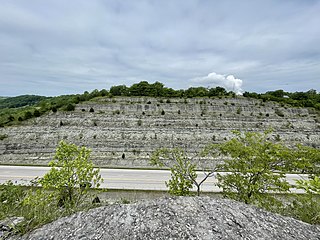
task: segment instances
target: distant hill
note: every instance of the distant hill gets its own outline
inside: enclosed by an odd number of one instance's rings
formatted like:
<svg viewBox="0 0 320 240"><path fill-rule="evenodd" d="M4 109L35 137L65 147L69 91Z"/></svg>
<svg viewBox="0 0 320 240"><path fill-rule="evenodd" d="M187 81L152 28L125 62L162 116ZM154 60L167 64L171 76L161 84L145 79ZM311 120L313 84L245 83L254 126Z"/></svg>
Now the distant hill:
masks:
<svg viewBox="0 0 320 240"><path fill-rule="evenodd" d="M0 97L0 109L9 108L16 108L26 106L30 106L38 103L43 100L47 99L48 97L43 96L31 95L20 95L22 96L10 97Z"/></svg>

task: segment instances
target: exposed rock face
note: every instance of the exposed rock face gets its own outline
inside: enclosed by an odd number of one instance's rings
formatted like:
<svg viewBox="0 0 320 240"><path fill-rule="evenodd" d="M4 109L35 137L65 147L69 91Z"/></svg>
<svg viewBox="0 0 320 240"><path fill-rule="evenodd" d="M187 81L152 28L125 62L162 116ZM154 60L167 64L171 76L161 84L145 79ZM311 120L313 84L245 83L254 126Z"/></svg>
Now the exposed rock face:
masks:
<svg viewBox="0 0 320 240"><path fill-rule="evenodd" d="M64 218L42 227L21 239L98 239L226 239L230 240L249 239L255 240L260 239L284 240L289 239L300 240L311 240L320 239L320 228L292 219L273 214L235 201L220 199L183 197L185 198L165 198L152 201L146 201L130 205L116 205L93 209L87 212L79 213L69 217Z"/></svg>
<svg viewBox="0 0 320 240"><path fill-rule="evenodd" d="M211 142L222 142L232 137L231 130L252 131L262 131L271 127L276 131L272 134L288 144L304 143L315 146L320 146L320 125L317 114L306 109L285 107L275 103L243 98L227 99L210 99L206 98L180 99L133 98L125 97L121 98L100 98L95 101L77 105L75 111L53 113L25 122L23 126L0 128L0 134L9 136L0 142L0 163L15 164L41 164L45 165L51 160L56 147L60 140L64 140L92 148L92 159L96 165L105 166L143 167L149 165L149 156L156 148L164 147L182 146L193 152ZM91 107L95 112L90 112Z"/></svg>

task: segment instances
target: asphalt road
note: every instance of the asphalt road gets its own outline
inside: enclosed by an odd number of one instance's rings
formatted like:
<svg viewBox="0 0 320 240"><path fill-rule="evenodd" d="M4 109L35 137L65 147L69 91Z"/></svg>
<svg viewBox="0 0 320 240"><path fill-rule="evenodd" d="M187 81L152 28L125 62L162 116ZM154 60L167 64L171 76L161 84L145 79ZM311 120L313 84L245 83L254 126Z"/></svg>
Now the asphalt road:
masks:
<svg viewBox="0 0 320 240"><path fill-rule="evenodd" d="M100 173L105 182L102 185L103 188L114 189L125 189L148 190L167 190L164 182L170 179L170 172L165 170L151 170L117 169L100 169ZM34 178L43 176L51 168L47 167L15 166L0 166L0 184L10 180L18 184L27 184ZM208 179L202 186L202 191L213 192L218 192L221 190L215 186L216 180L214 176ZM287 174L287 179L289 183L294 184L296 179L307 178L307 175ZM201 172L198 172L198 178L200 179L205 175Z"/></svg>

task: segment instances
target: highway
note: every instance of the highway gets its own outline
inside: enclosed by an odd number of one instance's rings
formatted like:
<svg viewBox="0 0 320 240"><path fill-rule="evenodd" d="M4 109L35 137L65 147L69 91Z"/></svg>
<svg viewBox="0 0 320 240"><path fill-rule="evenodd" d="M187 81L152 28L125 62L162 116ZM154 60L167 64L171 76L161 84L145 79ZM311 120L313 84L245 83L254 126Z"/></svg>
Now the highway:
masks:
<svg viewBox="0 0 320 240"><path fill-rule="evenodd" d="M147 170L125 169L100 169L100 173L104 181L101 187L109 189L121 189L144 190L167 190L164 182L170 180L170 171L164 170ZM0 165L0 184L10 180L17 184L29 185L30 180L41 177L51 169L48 167L20 166L10 166ZM215 186L216 180L214 176L208 179L202 186L201 190L207 192L219 192L222 190ZM290 184L294 184L296 179L307 178L307 175L287 174L287 179ZM203 172L198 172L199 179L204 176Z"/></svg>

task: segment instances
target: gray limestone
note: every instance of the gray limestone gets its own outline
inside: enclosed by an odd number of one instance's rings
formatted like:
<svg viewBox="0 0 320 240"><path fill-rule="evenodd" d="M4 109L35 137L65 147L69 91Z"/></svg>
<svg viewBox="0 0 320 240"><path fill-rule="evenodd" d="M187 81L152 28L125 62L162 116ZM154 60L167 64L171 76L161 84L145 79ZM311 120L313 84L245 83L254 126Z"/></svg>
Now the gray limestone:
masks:
<svg viewBox="0 0 320 240"><path fill-rule="evenodd" d="M86 146L92 149L92 159L96 165L111 167L115 166L132 167L149 167L149 155L156 149L162 147L183 147L192 153L211 142L219 143L232 137L231 130L250 131L263 131L269 128L274 128L274 136L278 135L284 142L290 145L301 143L317 147L320 147L320 124L319 117L316 112L309 109L284 106L275 103L243 98L227 99L210 99L206 98L182 99L173 99L141 98L118 97L120 98L99 98L94 101L78 104L75 111L51 113L25 122L20 126L0 128L0 135L6 134L8 137L0 141L0 164L36 164L45 165L51 160L59 140L65 140L82 146ZM207 165L215 163L207 158ZM94 108L94 112L89 112L90 108ZM279 111L283 113L283 117L279 116ZM165 114L161 114L163 109Z"/></svg>
<svg viewBox="0 0 320 240"><path fill-rule="evenodd" d="M62 218L20 238L32 240L59 239L148 239L218 239L239 240L243 239L250 240L267 239L278 240L311 240L320 239L320 227L310 225L297 220L270 213L254 207L238 202L222 199L214 199L207 197L182 197L180 198L164 198L156 200L139 202L135 204L121 205L113 205L90 210L91 211L78 213L69 217Z"/></svg>

